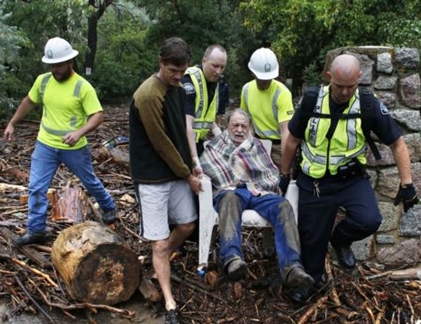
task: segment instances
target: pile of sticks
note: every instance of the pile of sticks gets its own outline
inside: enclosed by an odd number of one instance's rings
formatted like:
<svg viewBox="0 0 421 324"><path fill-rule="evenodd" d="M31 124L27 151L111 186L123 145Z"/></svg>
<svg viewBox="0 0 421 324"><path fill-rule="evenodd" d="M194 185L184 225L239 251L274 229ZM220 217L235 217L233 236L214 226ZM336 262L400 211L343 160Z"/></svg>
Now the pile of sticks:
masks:
<svg viewBox="0 0 421 324"><path fill-rule="evenodd" d="M207 272L201 276L196 272L198 246L196 242L187 242L184 253L172 261L172 287L183 316L183 323L374 323L414 323L421 318L421 270L412 264L400 269L386 269L373 261L361 263L354 272L345 272L327 257L326 264L326 284L303 306L294 305L282 288L276 258L264 258L260 245L262 235L258 229L248 229L243 231L243 249L248 267L245 280L235 283L227 282L217 259L218 247L215 243ZM11 236L22 234L25 230L27 206L19 201L27 190L30 158L38 127L38 123L28 122L19 125L17 131L18 142L0 143L3 148L0 158L0 185L0 210L0 297L6 298L13 315L21 312L42 313L53 322L46 309L58 309L73 319L75 311L85 311L87 319L94 324L92 314L100 308L115 313L122 317L133 319L136 314L123 308L104 305L93 305L72 300L52 264L50 254L53 241L68 224L48 222L49 238L45 245L33 245L17 249L11 242ZM114 230L138 254L142 264L142 276L149 279L159 293L159 286L154 277L150 246L146 243L140 243L138 210L127 166L115 159L114 155L104 150L102 143L113 136L128 135L127 116L123 109L107 109L105 123L89 137L95 172L116 200L119 211L119 220ZM53 182L52 189L63 188L69 181L78 184L78 180L65 168L60 167ZM95 212L95 202L91 201L91 220L99 220ZM151 301L159 311L162 299L157 300L156 293ZM123 151L128 148L118 147Z"/></svg>

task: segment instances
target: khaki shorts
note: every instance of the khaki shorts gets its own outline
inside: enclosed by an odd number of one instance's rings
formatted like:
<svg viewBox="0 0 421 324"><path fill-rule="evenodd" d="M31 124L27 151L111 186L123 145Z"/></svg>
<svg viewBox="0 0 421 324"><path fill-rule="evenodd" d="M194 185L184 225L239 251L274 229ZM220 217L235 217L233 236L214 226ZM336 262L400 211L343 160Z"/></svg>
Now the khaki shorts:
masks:
<svg viewBox="0 0 421 324"><path fill-rule="evenodd" d="M279 171L281 170L282 152L281 144L274 144L272 145L271 154L271 158L272 160L279 170Z"/></svg>
<svg viewBox="0 0 421 324"><path fill-rule="evenodd" d="M159 184L136 184L140 201L140 207L141 211L140 220L140 236L148 240L154 241L167 239L170 234L169 224L185 224L193 222L197 219L197 215L192 192L187 182L183 180L178 180Z"/></svg>

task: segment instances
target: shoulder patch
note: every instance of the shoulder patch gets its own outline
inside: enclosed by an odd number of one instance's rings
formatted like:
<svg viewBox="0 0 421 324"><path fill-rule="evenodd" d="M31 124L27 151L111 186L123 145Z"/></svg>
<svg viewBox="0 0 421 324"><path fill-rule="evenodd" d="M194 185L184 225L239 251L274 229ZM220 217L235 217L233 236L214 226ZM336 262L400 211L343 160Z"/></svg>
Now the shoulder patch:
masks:
<svg viewBox="0 0 421 324"><path fill-rule="evenodd" d="M184 82L183 86L185 90L187 95L193 94L195 93L195 89L193 84L189 82L185 83Z"/></svg>
<svg viewBox="0 0 421 324"><path fill-rule="evenodd" d="M383 115L389 115L389 112L386 106L382 103L380 103L380 109Z"/></svg>

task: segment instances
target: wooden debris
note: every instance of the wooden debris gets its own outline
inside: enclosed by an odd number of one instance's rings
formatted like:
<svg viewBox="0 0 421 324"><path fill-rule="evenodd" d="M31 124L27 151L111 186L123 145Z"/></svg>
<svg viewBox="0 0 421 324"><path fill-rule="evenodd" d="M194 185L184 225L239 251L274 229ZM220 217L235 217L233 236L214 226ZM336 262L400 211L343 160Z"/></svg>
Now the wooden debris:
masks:
<svg viewBox="0 0 421 324"><path fill-rule="evenodd" d="M401 265L395 269L379 267L375 259L359 264L358 271L349 273L327 259L328 280L326 286L321 288L304 306L295 306L280 285L273 285L279 273L277 258L263 258L260 230L243 228L243 249L245 260L250 266L243 281L241 297L233 299L233 284L226 280L217 258L218 240L212 242L212 254L204 279L197 274L197 243L189 242L185 244L186 255L171 263L172 292L182 312L184 323L284 323L369 323L384 324L412 323L421 318L421 284L417 272L406 268L417 265ZM78 302L73 299L65 282L55 268L39 261L38 255L51 262L51 240L67 228L70 224L53 222L48 219L48 238L44 245L19 248L12 246L9 237L0 232L0 294L6 301L13 317L23 312L38 314L47 324L49 319L40 312L39 305L49 314L51 309L60 310L75 322L75 311L80 310L86 314L86 321L96 322L95 313L101 310L110 312L110 323L117 316L133 320L135 312L99 303ZM110 117L111 110L106 110L106 123L88 137L95 171L115 200L119 211L119 220L115 227L115 232L142 260L132 261L141 264L142 277L151 278L154 271L152 266L151 247L148 242L140 242L139 230L140 212L134 197L133 183L128 172L128 165L120 164L101 143L112 136L128 134L127 116L120 111ZM31 154L39 123L28 123L24 127L18 128L17 132L25 128L25 140L18 143L4 143L4 149L8 151L7 160L0 158L0 230L8 229L9 233L22 235L26 230L27 206L19 206L19 197L27 192L28 182L17 173L2 171L13 168L28 174ZM51 185L52 189L60 189L74 178L67 168L60 166ZM95 201L88 199L91 212L87 212L87 219L101 223L101 214ZM148 305L158 312L162 309L162 297L156 302L148 301ZM392 279L391 274L396 271L400 279ZM157 282L152 281L154 288L161 293ZM99 154L103 147L106 154ZM123 146L118 146L122 151L127 149Z"/></svg>
<svg viewBox="0 0 421 324"><path fill-rule="evenodd" d="M150 279L143 277L142 278L140 282L139 288L138 288L140 292L145 299L146 300L151 302L155 302L159 301L160 297L159 293Z"/></svg>
<svg viewBox="0 0 421 324"><path fill-rule="evenodd" d="M119 147L107 148L104 147L100 149L100 153L101 159L107 159L108 162L110 160L121 165L127 168L128 168L129 160L129 156L128 152L126 152Z"/></svg>
<svg viewBox="0 0 421 324"><path fill-rule="evenodd" d="M298 324L302 324L307 323L307 322L312 315L316 312L318 308L322 306L328 299L328 297L326 296L322 296L324 297L319 298L314 304L309 307L306 311L299 319L297 323Z"/></svg>
<svg viewBox="0 0 421 324"><path fill-rule="evenodd" d="M243 294L243 287L241 283L241 282L236 281L233 285L233 296L234 300L240 300Z"/></svg>
<svg viewBox="0 0 421 324"><path fill-rule="evenodd" d="M47 192L47 199L48 199L50 203L52 203L54 198L54 194L56 190L56 189L49 188ZM28 203L28 196L27 194L23 194L19 196L19 203L20 205L24 205Z"/></svg>
<svg viewBox="0 0 421 324"><path fill-rule="evenodd" d="M51 217L53 222L68 223L74 224L79 223L85 220L88 212L88 199L80 187L76 187L72 186L69 182L65 187L59 190L54 191L52 206Z"/></svg>
<svg viewBox="0 0 421 324"><path fill-rule="evenodd" d="M63 279L70 294L76 300L91 303L111 305L128 300L139 286L140 274L140 266L136 255L122 239L117 236L115 232L96 222L88 221L67 228L60 233L52 247L51 257L54 265Z"/></svg>
<svg viewBox="0 0 421 324"><path fill-rule="evenodd" d="M19 192L26 191L27 189L27 187L21 185L17 185L5 183L0 183L0 193L5 194L3 193L10 192Z"/></svg>
<svg viewBox="0 0 421 324"><path fill-rule="evenodd" d="M421 280L421 270L420 266L415 268L411 268L402 270L391 271L390 274L390 279L402 281L403 280Z"/></svg>
<svg viewBox="0 0 421 324"><path fill-rule="evenodd" d="M382 272L376 272L378 273L371 275L369 275L365 278L368 280L379 279L377 278L387 277L391 279L392 280L400 281L411 280L421 280L421 269L420 267L416 267L414 268L410 268L399 270L393 270Z"/></svg>
<svg viewBox="0 0 421 324"><path fill-rule="evenodd" d="M55 323L54 321L39 304L26 289L22 283L16 275L15 278L16 281L22 289L23 291L26 295L32 302L43 315L48 319L50 323Z"/></svg>
<svg viewBox="0 0 421 324"><path fill-rule="evenodd" d="M221 302L226 303L227 303L227 301L216 294L214 294L205 290L197 285L187 282L183 280L177 276L173 274L172 273L171 278L172 280L177 282L189 288L196 290L205 294Z"/></svg>
<svg viewBox="0 0 421 324"><path fill-rule="evenodd" d="M218 278L218 274L217 272L212 270L206 273L205 276L206 281L211 288L214 288L217 282Z"/></svg>
<svg viewBox="0 0 421 324"><path fill-rule="evenodd" d="M25 182L29 180L29 175L28 173L24 171L14 167L11 167L1 170L1 173L9 176L13 176L17 178L22 181L26 181Z"/></svg>
<svg viewBox="0 0 421 324"><path fill-rule="evenodd" d="M52 264L51 260L47 259L43 254L37 251L37 250L30 246L21 246L23 247L19 247L20 251L26 256L33 262L43 269L51 268Z"/></svg>
<svg viewBox="0 0 421 324"><path fill-rule="evenodd" d="M38 252L37 250L30 246L23 246L19 248L21 252L27 256L31 261L35 263L39 266L44 269L53 267L52 266L52 262L46 258L43 254ZM6 228L0 228L0 232L1 236L11 242L12 238L13 235L11 231Z"/></svg>
<svg viewBox="0 0 421 324"><path fill-rule="evenodd" d="M333 280L333 276L330 263L330 256L328 255L325 260L325 265L326 273L328 281L332 282ZM330 296L332 300L336 305L341 306L341 304L336 287L333 287L331 291Z"/></svg>
<svg viewBox="0 0 421 324"><path fill-rule="evenodd" d="M42 272L35 268L29 266L23 262L17 259L13 258L12 257L12 262L13 262L19 265L24 268L29 270L33 273L37 275L46 281L48 285L53 286L51 287L57 288L58 286L58 284L52 280L50 276L47 274Z"/></svg>

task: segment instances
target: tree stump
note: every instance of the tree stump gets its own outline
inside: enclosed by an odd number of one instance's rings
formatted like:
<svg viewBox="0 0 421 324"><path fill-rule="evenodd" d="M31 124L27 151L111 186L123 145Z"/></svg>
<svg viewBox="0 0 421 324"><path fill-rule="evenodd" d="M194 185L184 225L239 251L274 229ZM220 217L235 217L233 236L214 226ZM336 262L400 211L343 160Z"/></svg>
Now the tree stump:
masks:
<svg viewBox="0 0 421 324"><path fill-rule="evenodd" d="M88 213L89 205L88 198L85 194L80 187L72 186L70 182L67 185L59 190L54 191L52 198L51 218L53 222L62 223L80 223L85 220Z"/></svg>
<svg viewBox="0 0 421 324"><path fill-rule="evenodd" d="M139 286L140 278L140 265L134 252L117 234L107 227L92 221L87 221L72 226L64 230L59 234L52 247L51 257L54 265L65 283L71 297L76 300L96 304L112 305L128 300Z"/></svg>

